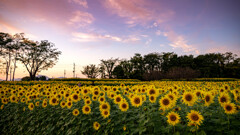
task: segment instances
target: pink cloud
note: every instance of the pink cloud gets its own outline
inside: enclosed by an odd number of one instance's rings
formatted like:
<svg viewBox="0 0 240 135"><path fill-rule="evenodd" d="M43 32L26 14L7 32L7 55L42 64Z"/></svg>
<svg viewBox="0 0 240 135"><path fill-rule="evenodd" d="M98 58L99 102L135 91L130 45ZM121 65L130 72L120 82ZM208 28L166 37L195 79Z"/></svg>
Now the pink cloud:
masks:
<svg viewBox="0 0 240 135"><path fill-rule="evenodd" d="M151 4L144 0L105 0L104 5L111 13L116 14L121 17L126 19L125 23L129 25L130 26L134 26L138 24L145 25L150 22L153 21L155 21L154 26L157 26L159 22L160 23L167 21L171 17L175 14L174 13L172 10L165 10L165 9L160 11L158 10L163 7L159 7L159 9L155 9L156 10L151 9Z"/></svg>
<svg viewBox="0 0 240 135"><path fill-rule="evenodd" d="M168 31L170 32L165 32L164 34L171 43L169 45L174 49L180 49L184 51L182 52L193 52L197 54L199 54L199 50L192 45L190 45L186 39L185 40L184 36L176 34L174 31Z"/></svg>
<svg viewBox="0 0 240 135"><path fill-rule="evenodd" d="M89 25L92 24L93 20L94 22L94 18L91 13L80 11L76 11L72 13L74 14L73 15L67 23L71 25L73 25L79 27L84 27Z"/></svg>

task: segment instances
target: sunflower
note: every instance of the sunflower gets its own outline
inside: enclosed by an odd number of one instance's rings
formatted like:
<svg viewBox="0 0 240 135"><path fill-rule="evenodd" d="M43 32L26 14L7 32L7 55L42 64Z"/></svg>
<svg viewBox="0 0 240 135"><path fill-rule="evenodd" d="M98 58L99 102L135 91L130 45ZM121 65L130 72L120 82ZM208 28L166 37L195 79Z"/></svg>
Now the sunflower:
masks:
<svg viewBox="0 0 240 135"><path fill-rule="evenodd" d="M213 100L214 98L210 92L206 92L205 95L204 99L205 101L205 106L209 106L212 102L213 104Z"/></svg>
<svg viewBox="0 0 240 135"><path fill-rule="evenodd" d="M10 101L13 103L17 103L17 98L18 100L17 96L13 95L10 96Z"/></svg>
<svg viewBox="0 0 240 135"><path fill-rule="evenodd" d="M139 95L135 95L131 98L131 102L132 106L137 107L141 106L143 102L142 99L143 98Z"/></svg>
<svg viewBox="0 0 240 135"><path fill-rule="evenodd" d="M30 109L28 110L33 110L34 108L34 104L33 103L29 103L28 108Z"/></svg>
<svg viewBox="0 0 240 135"><path fill-rule="evenodd" d="M77 116L79 114L79 110L78 109L74 109L73 112L72 112L74 116Z"/></svg>
<svg viewBox="0 0 240 135"><path fill-rule="evenodd" d="M87 114L91 113L91 109L90 106L86 105L84 105L82 109L83 114Z"/></svg>
<svg viewBox="0 0 240 135"><path fill-rule="evenodd" d="M218 99L220 104L221 104L222 107L224 104L225 103L227 103L231 101L230 99L231 99L229 95L226 93L221 93Z"/></svg>
<svg viewBox="0 0 240 135"><path fill-rule="evenodd" d="M26 102L26 98L22 98L21 101L22 103Z"/></svg>
<svg viewBox="0 0 240 135"><path fill-rule="evenodd" d="M64 101L63 100L60 104L61 108L64 108L66 106L66 102Z"/></svg>
<svg viewBox="0 0 240 135"><path fill-rule="evenodd" d="M98 89L96 89L93 91L93 95L98 96L99 96L100 93Z"/></svg>
<svg viewBox="0 0 240 135"><path fill-rule="evenodd" d="M71 108L73 104L72 101L68 101L66 105L69 110Z"/></svg>
<svg viewBox="0 0 240 135"><path fill-rule="evenodd" d="M96 130L98 130L100 128L100 124L98 122L94 122L93 124L93 128Z"/></svg>
<svg viewBox="0 0 240 135"><path fill-rule="evenodd" d="M109 117L110 113L110 110L103 110L102 112L101 110L101 115L105 118Z"/></svg>
<svg viewBox="0 0 240 135"><path fill-rule="evenodd" d="M173 112L169 112L167 116L165 116L169 119L167 121L170 125L174 126L180 122L180 117L178 113Z"/></svg>
<svg viewBox="0 0 240 135"><path fill-rule="evenodd" d="M4 105L1 105L1 111L4 107Z"/></svg>
<svg viewBox="0 0 240 135"><path fill-rule="evenodd" d="M184 104L187 104L189 106L193 106L193 105L196 101L197 99L195 95L193 93L189 92L185 92L182 97Z"/></svg>
<svg viewBox="0 0 240 135"><path fill-rule="evenodd" d="M233 103L225 103L223 106L226 114L232 114L236 113L236 105Z"/></svg>
<svg viewBox="0 0 240 135"><path fill-rule="evenodd" d="M106 110L110 110L110 106L108 102L104 102L100 104L99 107L100 111Z"/></svg>
<svg viewBox="0 0 240 135"><path fill-rule="evenodd" d="M71 98L73 102L77 102L80 101L80 96L76 93L75 93L71 95Z"/></svg>
<svg viewBox="0 0 240 135"><path fill-rule="evenodd" d="M167 97L164 97L160 99L159 102L160 105L162 110L170 109L172 105L171 99Z"/></svg>
<svg viewBox="0 0 240 135"><path fill-rule="evenodd" d="M57 104L58 106L58 102L59 102L57 98L56 97L52 97L50 100L50 105L56 106Z"/></svg>
<svg viewBox="0 0 240 135"><path fill-rule="evenodd" d="M38 108L39 104L39 102L38 100L35 104L35 106L37 106Z"/></svg>
<svg viewBox="0 0 240 135"><path fill-rule="evenodd" d="M92 101L97 101L97 96L92 96Z"/></svg>
<svg viewBox="0 0 240 135"><path fill-rule="evenodd" d="M125 101L119 104L119 106L120 110L124 112L128 110L129 109L129 105L128 102Z"/></svg>
<svg viewBox="0 0 240 135"><path fill-rule="evenodd" d="M202 91L200 90L196 90L195 93L196 96L199 97L202 95Z"/></svg>
<svg viewBox="0 0 240 135"><path fill-rule="evenodd" d="M42 106L44 108L48 107L47 106L47 102L43 101Z"/></svg>
<svg viewBox="0 0 240 135"><path fill-rule="evenodd" d="M89 105L93 102L89 99L85 99L87 100L84 100L86 105Z"/></svg>
<svg viewBox="0 0 240 135"><path fill-rule="evenodd" d="M116 104L120 104L121 103L123 99L121 95L119 94L120 95L116 95L114 98L114 103Z"/></svg>
<svg viewBox="0 0 240 135"><path fill-rule="evenodd" d="M147 91L147 95L150 96L152 95L157 96L158 95L158 91L156 89L152 88ZM141 92L143 91L141 90L140 88Z"/></svg>
<svg viewBox="0 0 240 135"><path fill-rule="evenodd" d="M151 103L155 103L156 101L156 97L153 95L152 94L149 98L149 100Z"/></svg>
<svg viewBox="0 0 240 135"><path fill-rule="evenodd" d="M100 96L98 100L101 104L103 102L105 101L105 97L104 96Z"/></svg>
<svg viewBox="0 0 240 135"><path fill-rule="evenodd" d="M193 110L191 110L191 112L187 114L187 119L188 117L189 122L192 122L198 125L200 125L204 119L202 115L197 111Z"/></svg>
<svg viewBox="0 0 240 135"><path fill-rule="evenodd" d="M177 96L172 93L168 93L166 96L170 98L171 100L175 102L177 100Z"/></svg>

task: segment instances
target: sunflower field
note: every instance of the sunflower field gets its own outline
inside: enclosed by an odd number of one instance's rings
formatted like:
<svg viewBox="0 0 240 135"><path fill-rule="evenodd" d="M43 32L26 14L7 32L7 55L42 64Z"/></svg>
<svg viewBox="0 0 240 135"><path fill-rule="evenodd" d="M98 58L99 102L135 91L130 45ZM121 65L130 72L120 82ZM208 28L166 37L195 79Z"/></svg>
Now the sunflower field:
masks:
<svg viewBox="0 0 240 135"><path fill-rule="evenodd" d="M103 84L95 86L88 85L84 85L80 87L76 85L70 85L66 83L48 81L48 83L37 83L33 85L24 84L0 83L0 96L1 100L0 121L0 130L1 134L70 134L100 134L174 134L197 134L201 135L210 134L239 134L240 128L240 81L211 82L207 81L165 81L141 82L130 85L125 85L126 81L120 84L108 86Z"/></svg>

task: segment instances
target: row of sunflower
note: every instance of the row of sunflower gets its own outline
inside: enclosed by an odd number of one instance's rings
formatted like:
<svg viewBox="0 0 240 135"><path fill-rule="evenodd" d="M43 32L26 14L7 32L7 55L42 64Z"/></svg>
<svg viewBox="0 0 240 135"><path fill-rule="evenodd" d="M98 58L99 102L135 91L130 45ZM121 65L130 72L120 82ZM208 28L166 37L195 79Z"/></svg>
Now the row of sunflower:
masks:
<svg viewBox="0 0 240 135"><path fill-rule="evenodd" d="M0 127L1 133L8 134L101 134L181 134L228 133L238 134L240 123L240 115L239 111L240 105L240 81L224 82L202 82L154 81L147 84L126 86L122 84L118 86L83 86L81 87L68 85L60 83L46 84L39 84L31 86L25 85L0 85L1 110L0 111Z"/></svg>

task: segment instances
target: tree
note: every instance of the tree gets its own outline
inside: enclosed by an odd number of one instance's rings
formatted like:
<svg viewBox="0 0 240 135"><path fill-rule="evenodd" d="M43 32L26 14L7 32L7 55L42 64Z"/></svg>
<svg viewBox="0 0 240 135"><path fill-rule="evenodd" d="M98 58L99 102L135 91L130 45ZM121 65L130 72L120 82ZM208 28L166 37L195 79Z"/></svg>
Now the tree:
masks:
<svg viewBox="0 0 240 135"><path fill-rule="evenodd" d="M81 71L82 74L87 76L89 78L96 78L99 74L99 68L94 65L95 64L92 64L88 65L84 67L83 66L83 71Z"/></svg>
<svg viewBox="0 0 240 135"><path fill-rule="evenodd" d="M113 70L116 65L118 61L118 58L115 59L111 58L112 59L105 60L101 60L102 63L101 63L106 70L108 78L112 78L113 72Z"/></svg>
<svg viewBox="0 0 240 135"><path fill-rule="evenodd" d="M13 48L12 44L11 44L13 40L13 38L10 34L6 33L0 33L0 47L1 51L0 52L0 56L4 59L5 63L4 61L3 64L6 65L5 71L6 77L6 81L8 80L9 72L10 71L12 58Z"/></svg>
<svg viewBox="0 0 240 135"><path fill-rule="evenodd" d="M124 79L125 78L124 74L124 70L123 70L122 66L119 65L115 67L113 71L113 75L118 79Z"/></svg>
<svg viewBox="0 0 240 135"><path fill-rule="evenodd" d="M144 78L142 77L145 71L145 67L144 60L141 54L137 53L130 59L130 61L133 65L133 70L134 70L131 78L135 79L139 79L141 80Z"/></svg>
<svg viewBox="0 0 240 135"><path fill-rule="evenodd" d="M155 70L160 71L159 66L160 68L161 63L161 59L159 54L157 53L150 53L146 55L144 55L144 60L145 66L148 72L153 72Z"/></svg>
<svg viewBox="0 0 240 135"><path fill-rule="evenodd" d="M28 72L31 79L32 80L34 80L37 73L41 72L42 70L46 70L49 68L53 67L56 63L60 54L61 54L61 51L57 51L57 49L52 47L54 47L54 44L45 40L44 40L40 42L36 42L25 39L21 48L21 51L24 53L20 53L18 57L18 60L22 62L22 63L26 68Z"/></svg>

